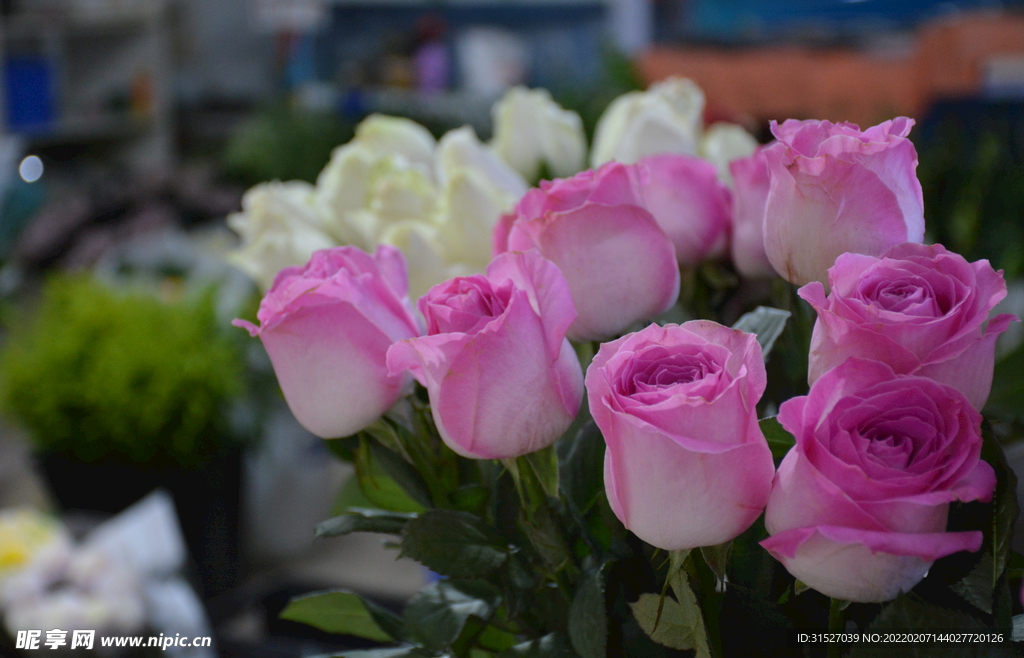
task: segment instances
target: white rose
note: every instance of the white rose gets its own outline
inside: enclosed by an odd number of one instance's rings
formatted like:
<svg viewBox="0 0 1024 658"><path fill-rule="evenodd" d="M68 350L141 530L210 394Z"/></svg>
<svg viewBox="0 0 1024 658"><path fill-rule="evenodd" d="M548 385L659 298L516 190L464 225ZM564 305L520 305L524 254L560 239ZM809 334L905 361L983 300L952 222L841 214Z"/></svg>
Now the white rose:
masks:
<svg viewBox="0 0 1024 658"><path fill-rule="evenodd" d="M697 156L703 126L704 94L698 86L688 79L670 78L652 85L646 92L631 92L617 98L607 108L597 124L591 159L592 167L597 167L611 160L631 164L648 155L659 153L679 153Z"/></svg>
<svg viewBox="0 0 1024 658"><path fill-rule="evenodd" d="M719 180L732 188L733 181L730 171L729 162L752 155L758 146L757 140L741 126L732 123L720 122L714 124L704 133L700 147L700 156L709 161L717 168Z"/></svg>
<svg viewBox="0 0 1024 658"><path fill-rule="evenodd" d="M573 176L585 167L587 145L581 118L576 112L566 110L554 102L547 90L539 89L531 90L521 86L512 87L491 109L494 134L490 145L501 158L528 180L536 181L545 162L549 175L562 178Z"/></svg>
<svg viewBox="0 0 1024 658"><path fill-rule="evenodd" d="M339 236L340 241L366 248L367 244L363 235L347 218L349 213L361 209L365 204L372 171L380 156L354 141L334 149L330 160L318 176L315 193L324 213L325 226L336 227L330 232L336 235L340 232L350 231L350 236Z"/></svg>
<svg viewBox="0 0 1024 658"><path fill-rule="evenodd" d="M377 241L397 246L406 256L411 298L421 296L432 286L452 277L482 272L491 258L493 229L502 214L511 210L528 188L525 180L480 142L472 128L464 127L446 133L435 148L433 166L435 184L431 207L427 207L424 180L407 174L404 185L390 189L395 206L400 198L408 203L402 213L392 213L388 219L378 210L369 210L352 222L358 224L366 217L378 222ZM423 202L420 213L409 212L414 208L413 199L421 193ZM381 196L380 191L370 191L371 207Z"/></svg>
<svg viewBox="0 0 1024 658"><path fill-rule="evenodd" d="M430 170L413 164L397 156L389 156L379 161L372 171L367 187L364 207L355 213L352 223L360 228L371 244L375 246L389 226L401 221L429 221L434 212L437 199L437 188ZM367 217L373 225L366 225Z"/></svg>
<svg viewBox="0 0 1024 658"><path fill-rule="evenodd" d="M441 188L436 222L446 262L450 264L461 264L470 272L483 272L491 259L493 229L503 214L511 211L528 188L526 181L480 142L471 128L464 127L447 133L439 143L436 160Z"/></svg>
<svg viewBox="0 0 1024 658"><path fill-rule="evenodd" d="M471 170L466 170L453 177L443 191L438 217L438 228L445 259L449 264L462 263L472 272L483 272L492 257L492 239L494 227L502 215L509 210L506 197L495 193L484 177Z"/></svg>
<svg viewBox="0 0 1024 658"><path fill-rule="evenodd" d="M300 181L282 182L275 181L258 185L245 193L242 202L243 210L228 217L227 224L243 238L241 247L227 255L228 260L254 279L264 290L268 289L281 268L305 264L315 250L333 247L338 241L325 231L324 214L315 196L313 186Z"/></svg>
<svg viewBox="0 0 1024 658"><path fill-rule="evenodd" d="M306 263L314 251L348 243L369 251L382 243L392 244L406 252L411 296L415 298L451 276L483 271L491 257L491 233L501 214L510 210L529 187L521 175L506 164L467 127L448 132L438 144L424 127L406 119L373 115L360 124L351 143L336 148L314 186L299 182L262 184L245 193L242 212L228 218L228 224L242 236L243 246L228 258L268 289L280 268Z"/></svg>
<svg viewBox="0 0 1024 658"><path fill-rule="evenodd" d="M429 167L433 160L433 152L437 143L428 130L410 119L374 114L362 121L356 129L354 142L379 155L401 155L411 162Z"/></svg>
<svg viewBox="0 0 1024 658"><path fill-rule="evenodd" d="M426 293L432 286L458 275L460 268L447 262L441 241L439 229L430 223L409 221L399 223L389 228L382 237L381 242L396 247L402 251L406 259L409 285L408 295L412 299L416 299Z"/></svg>

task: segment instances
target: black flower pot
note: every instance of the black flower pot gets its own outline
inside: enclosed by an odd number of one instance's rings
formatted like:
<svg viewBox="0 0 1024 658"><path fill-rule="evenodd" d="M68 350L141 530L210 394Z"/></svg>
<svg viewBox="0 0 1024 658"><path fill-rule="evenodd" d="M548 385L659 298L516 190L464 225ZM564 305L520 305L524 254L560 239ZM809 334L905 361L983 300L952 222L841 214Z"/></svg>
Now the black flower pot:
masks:
<svg viewBox="0 0 1024 658"><path fill-rule="evenodd" d="M158 487L167 490L173 498L184 537L195 566L202 598L208 599L235 585L239 569L239 534L241 471L241 450L236 448L214 458L205 465L195 469L173 468L147 468L137 465L112 462L81 462L60 453L47 453L39 457L40 466L61 508L67 511L76 510L117 514Z"/></svg>

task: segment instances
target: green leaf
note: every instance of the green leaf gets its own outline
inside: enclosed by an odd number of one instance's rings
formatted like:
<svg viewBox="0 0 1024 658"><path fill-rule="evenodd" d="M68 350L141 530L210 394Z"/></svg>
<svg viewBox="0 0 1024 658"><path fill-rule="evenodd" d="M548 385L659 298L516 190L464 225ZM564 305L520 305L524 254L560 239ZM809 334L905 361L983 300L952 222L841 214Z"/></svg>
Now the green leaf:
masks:
<svg viewBox="0 0 1024 658"><path fill-rule="evenodd" d="M995 621L995 627L1000 631L1008 635L1012 633L1012 624L1013 608L1015 604L1014 598L1019 600L1020 592L1020 588L1011 588L1010 584L1005 576L1000 578L999 583L994 593L993 613Z"/></svg>
<svg viewBox="0 0 1024 658"><path fill-rule="evenodd" d="M360 434L360 443L355 455L354 464L359 488L370 503L381 508L398 512L416 513L426 510L426 504L410 496L402 486L391 477L382 464L376 457L376 452L390 452L371 440L367 440ZM395 455L394 459L403 464L400 458Z"/></svg>
<svg viewBox="0 0 1024 658"><path fill-rule="evenodd" d="M484 576L502 565L508 557L508 548L501 536L492 528L470 513L452 510L430 510L405 525L400 556L409 557L440 574L462 578L468 578Z"/></svg>
<svg viewBox="0 0 1024 658"><path fill-rule="evenodd" d="M715 574L719 581L724 581L727 567L733 543L731 540L720 545L701 547L701 553L707 565Z"/></svg>
<svg viewBox="0 0 1024 658"><path fill-rule="evenodd" d="M433 507L433 502L429 489L421 476L416 469L391 450L376 442L370 440L367 444L374 461L379 464L382 470L399 485L407 495L425 508Z"/></svg>
<svg viewBox="0 0 1024 658"><path fill-rule="evenodd" d="M362 431L373 437L383 446L396 454L409 464L414 464L412 457L409 455L402 442L395 427L388 419L381 417Z"/></svg>
<svg viewBox="0 0 1024 658"><path fill-rule="evenodd" d="M770 307L759 306L754 311L744 314L731 328L755 334L762 349L764 359L767 359L776 340L782 333L791 314L789 311Z"/></svg>
<svg viewBox="0 0 1024 658"><path fill-rule="evenodd" d="M329 633L337 634L352 635L380 642L393 641L397 638L384 631L371 613L366 604L356 593L340 590L309 594L294 598L280 614L280 618L309 625Z"/></svg>
<svg viewBox="0 0 1024 658"><path fill-rule="evenodd" d="M681 569L675 573L670 582L678 604L684 611L687 619L696 619L697 622L694 627L695 658L711 658L707 634L698 600L689 583L687 575L685 570Z"/></svg>
<svg viewBox="0 0 1024 658"><path fill-rule="evenodd" d="M493 626L488 626L484 628L476 639L476 645L489 651L498 652L507 650L516 645L517 637L511 633L497 628Z"/></svg>
<svg viewBox="0 0 1024 658"><path fill-rule="evenodd" d="M338 516L344 514L348 508L361 508L365 509L374 508L374 504L362 491L358 476L355 476L346 478L339 491L335 499L330 512L333 516Z"/></svg>
<svg viewBox="0 0 1024 658"><path fill-rule="evenodd" d="M966 601L985 613L989 614L993 613L993 596L994 590L992 580L993 564L994 560L991 552L984 551L978 562L970 572L949 587Z"/></svg>
<svg viewBox="0 0 1024 658"><path fill-rule="evenodd" d="M679 603L667 597L662 603L659 594L643 593L637 602L629 604L635 618L643 631L654 641L664 646L679 650L695 649L696 626L703 623L698 616L695 621Z"/></svg>
<svg viewBox="0 0 1024 658"><path fill-rule="evenodd" d="M316 526L315 537L331 537L343 535L355 532L372 532L388 534L399 534L409 521L416 518L416 514L393 512L382 510L359 508L349 508L341 515L320 523Z"/></svg>
<svg viewBox="0 0 1024 658"><path fill-rule="evenodd" d="M522 457L531 468L532 472L544 494L549 497L557 498L559 490L559 478L558 457L554 445L527 454Z"/></svg>
<svg viewBox="0 0 1024 658"><path fill-rule="evenodd" d="M759 420L759 425L767 441L773 456L776 460L783 458L796 443L795 437L782 427L775 416Z"/></svg>
<svg viewBox="0 0 1024 658"><path fill-rule="evenodd" d="M497 658L576 658L569 640L560 633L551 633L540 638L519 644L500 654Z"/></svg>
<svg viewBox="0 0 1024 658"><path fill-rule="evenodd" d="M605 442L601 433L595 422L591 419L573 437L565 437L556 444L559 460L559 484L563 496L581 515L585 515L598 499L603 489L603 469Z"/></svg>
<svg viewBox="0 0 1024 658"><path fill-rule="evenodd" d="M460 510L470 512L480 512L488 501L489 495L489 491L480 485L472 484L469 484L461 486L451 493L451 500L454 507Z"/></svg>
<svg viewBox="0 0 1024 658"><path fill-rule="evenodd" d="M1006 461L1002 448L993 436L987 423L983 427L984 442L981 457L993 467L997 478L997 482L992 504L993 508L991 535L991 547L993 559L991 581L993 589L1009 563L1014 526L1020 513L1016 496L1017 488L1017 477Z"/></svg>
<svg viewBox="0 0 1024 658"><path fill-rule="evenodd" d="M457 639L471 616L487 621L493 614L500 602L500 595L497 589L487 583L476 580L442 580L427 586L416 595L406 608L403 617L408 636L430 650L439 652L451 646Z"/></svg>
<svg viewBox="0 0 1024 658"><path fill-rule="evenodd" d="M558 571L566 564L572 561L570 550L559 524L556 520L549 506L545 503L541 505L529 516L526 510L520 510L520 526L534 548L547 565L554 571Z"/></svg>
<svg viewBox="0 0 1024 658"><path fill-rule="evenodd" d="M691 552L691 549L682 549L682 550L669 551L670 564L667 576L668 581L671 581L672 577L682 569Z"/></svg>
<svg viewBox="0 0 1024 658"><path fill-rule="evenodd" d="M542 450L512 459L502 460L516 484L528 518L532 518L539 508L546 506L548 496L558 498L558 471L557 454L553 445Z"/></svg>
<svg viewBox="0 0 1024 658"><path fill-rule="evenodd" d="M902 594L893 601L885 606L868 628L868 632L916 632L920 633L937 632L993 632L983 622L960 611L947 609L926 602L913 594ZM853 644L849 654L850 658L929 658L937 656L953 658L1009 658L1015 654L1009 644L982 643L967 643L923 642L898 644L872 643Z"/></svg>
<svg viewBox="0 0 1024 658"><path fill-rule="evenodd" d="M581 579L569 610L568 631L572 646L581 658L605 658L608 632L608 622L605 604L604 565L585 573Z"/></svg>

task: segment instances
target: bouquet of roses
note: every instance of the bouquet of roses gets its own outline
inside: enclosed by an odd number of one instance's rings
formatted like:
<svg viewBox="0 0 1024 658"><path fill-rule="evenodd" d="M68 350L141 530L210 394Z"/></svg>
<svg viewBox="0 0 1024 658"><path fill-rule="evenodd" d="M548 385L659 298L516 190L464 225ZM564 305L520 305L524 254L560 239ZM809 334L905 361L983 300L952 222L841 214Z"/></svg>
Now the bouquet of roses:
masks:
<svg viewBox="0 0 1024 658"><path fill-rule="evenodd" d="M460 161L478 196L460 225L489 226L492 258L481 273L443 253L470 253L466 242L433 242L438 261L466 270L432 286L412 306L404 252L379 237L412 220L393 222L372 208L435 204L417 234L443 236L454 220L451 202L425 199L452 184L444 165L416 167L391 144L386 166L432 183L415 205L409 189L367 185L355 175L330 187L363 190L345 201L363 228L361 245L314 250L307 262L279 270L259 309L259 325L235 321L263 341L289 406L299 421L353 463L362 490L378 509L352 508L315 529L321 538L363 531L393 534L399 551L440 575L397 614L348 591L323 592L293 600L283 616L394 647L343 653L353 657L669 656L688 651L699 657L818 654L872 656L928 646L929 655L1013 655L1010 537L1016 517L1015 480L981 414L992 385L995 340L1015 318L988 314L1007 293L1001 272L924 242L924 211L910 120L901 118L867 129L821 121L772 123L776 141L761 148L735 127L702 128L703 97L690 83L672 81L613 102L598 128L591 170L539 184L508 204L513 184L486 198L495 181L517 180L507 162L545 163L568 146L507 158L501 150L536 138L469 144ZM534 133L575 135L562 110L519 91L496 110L497 136L512 100L535 112ZM305 207L323 225L344 226L344 215L316 203L320 180ZM770 394L766 359L779 358ZM783 308L754 307L759 296Z"/></svg>

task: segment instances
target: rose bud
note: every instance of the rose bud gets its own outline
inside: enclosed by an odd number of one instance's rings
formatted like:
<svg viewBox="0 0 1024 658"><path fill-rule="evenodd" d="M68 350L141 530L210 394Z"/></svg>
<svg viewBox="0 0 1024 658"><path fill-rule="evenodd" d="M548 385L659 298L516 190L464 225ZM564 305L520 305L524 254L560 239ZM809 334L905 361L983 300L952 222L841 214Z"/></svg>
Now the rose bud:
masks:
<svg viewBox="0 0 1024 658"><path fill-rule="evenodd" d="M783 402L777 419L797 440L780 465L767 506L765 522L771 537L760 543L798 580L830 597L857 602L889 601L918 584L936 559L962 550L977 551L982 543L982 532L945 532L950 501L990 501L996 481L993 469L981 459L981 416L960 392L926 378L896 374L886 364L853 358L822 376L806 395Z"/></svg>
<svg viewBox="0 0 1024 658"><path fill-rule="evenodd" d="M627 528L649 544L669 551L720 544L738 536L758 518L767 500L774 471L773 457L758 423L755 406L765 390L767 377L756 336L699 319L680 325L652 326L603 345L587 371L586 384L591 412L607 443L604 468L605 490L612 510Z"/></svg>
<svg viewBox="0 0 1024 658"><path fill-rule="evenodd" d="M568 179L542 182L540 187L529 190L512 213L503 217L494 231L494 253L535 249L557 265L566 278L578 316L568 332L570 340L595 340L615 335L636 322L650 318L670 308L678 298L680 279L673 243L646 207L637 171L633 166L610 163L597 170L588 170Z"/></svg>
<svg viewBox="0 0 1024 658"><path fill-rule="evenodd" d="M576 317L568 285L556 266L534 251L502 254L493 260L483 275L456 278L436 286L418 300L418 308L427 320L427 335L398 342L388 351L387 363L394 376L408 369L428 391L434 420L443 441L459 455L479 459L511 458L551 446L566 430L580 409L584 381L580 363L564 333Z"/></svg>
<svg viewBox="0 0 1024 658"><path fill-rule="evenodd" d="M828 273L832 292L826 297L822 284L814 282L800 289L799 294L818 311L809 354L809 383L814 384L823 374L852 356L887 363L897 374L916 374L959 389L979 412L988 398L992 383L996 337L1016 318L1010 314L998 315L985 325L991 309L1008 294L1001 272L996 272L986 259L972 263L939 245L928 246L908 243L891 248L879 258L855 254L842 254Z"/></svg>
<svg viewBox="0 0 1024 658"><path fill-rule="evenodd" d="M564 109L554 101L547 90L517 86L510 89L492 108L493 137L490 144L495 153L528 180L537 180L545 166L550 175L560 177L572 176L585 168L587 141L581 118L576 112Z"/></svg>
<svg viewBox="0 0 1024 658"><path fill-rule="evenodd" d="M718 180L717 171L713 164L700 158L684 155L663 154L646 157L637 163L645 206L673 242L678 263L692 268L706 258L713 258L724 253L727 245L731 210L731 196L727 187Z"/></svg>
<svg viewBox="0 0 1024 658"><path fill-rule="evenodd" d="M732 161L730 165L733 182L732 226L731 247L732 260L738 272L743 276L749 278L772 278L776 274L765 252L763 226L770 181L763 150L758 150L752 156Z"/></svg>
<svg viewBox="0 0 1024 658"><path fill-rule="evenodd" d="M751 156L759 147L756 138L739 125L725 122L718 122L709 127L704 133L701 142L699 155L714 165L718 174L719 179L727 186L731 188L733 184L733 178L730 171L730 164L734 161Z"/></svg>
<svg viewBox="0 0 1024 658"><path fill-rule="evenodd" d="M825 282L828 269L842 253L851 252L877 256L892 246L906 242L923 242L924 228L922 188L916 176L917 152L906 137L915 121L901 117L862 131L854 124L788 120L782 126L772 121L771 128L778 141L764 149L771 182L767 200L764 227L765 250L774 269L786 280L799 285L815 281Z"/></svg>
<svg viewBox="0 0 1024 658"><path fill-rule="evenodd" d="M307 265L281 270L257 311L260 327L239 319L232 323L249 331L252 336L259 336L268 354L286 400L297 420L310 432L323 438L345 437L365 428L396 402L409 380L407 376L389 374L385 362L387 350L397 340L419 335L421 330L408 297L405 263L400 250L382 244L372 256L354 247L339 247L315 252Z"/></svg>
<svg viewBox="0 0 1024 658"><path fill-rule="evenodd" d="M697 155L700 147L705 99L703 91L689 79L670 78L653 84L645 91L635 91L624 94L613 100L601 116L596 126L590 163L596 168L610 161L631 164L646 156L661 153L677 153Z"/></svg>

